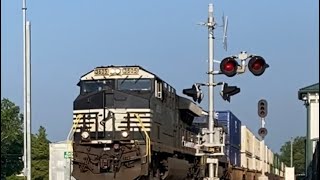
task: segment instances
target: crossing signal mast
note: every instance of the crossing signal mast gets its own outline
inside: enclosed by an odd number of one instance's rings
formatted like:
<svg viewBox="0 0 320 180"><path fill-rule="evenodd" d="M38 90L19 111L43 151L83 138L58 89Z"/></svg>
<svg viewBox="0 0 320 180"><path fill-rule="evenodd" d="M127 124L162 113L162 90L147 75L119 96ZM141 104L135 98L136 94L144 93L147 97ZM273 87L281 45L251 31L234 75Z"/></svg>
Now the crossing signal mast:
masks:
<svg viewBox="0 0 320 180"><path fill-rule="evenodd" d="M231 96L238 94L241 90L236 86L229 86L229 84L225 82L214 83L214 75L219 75L223 74L229 77L244 73L248 69L255 76L261 76L269 66L266 62L263 57L245 52L245 51L240 52L240 54L224 58L220 63L220 68L218 71L214 71L214 51L213 46L215 23L213 15L213 4L209 4L208 13L208 19L207 23L202 23L200 24L208 27L208 40L209 38L208 46L208 83L196 83L191 88L183 90L183 94L193 98L195 102L201 103L203 96L201 89L201 86L208 86L208 129L203 130L199 137L201 136L204 141L198 140L197 146L195 146L198 156L206 156L205 160L208 165L208 173L209 177L204 178L207 180L219 180L218 173L218 157L224 155L225 138L225 134L222 129L214 125L214 87L219 85L222 86L220 94L223 100L230 102L231 100ZM223 27L224 31L223 36L223 45L225 50L227 50L227 34L228 18L223 16ZM262 133L267 133L266 129L261 129Z"/></svg>
<svg viewBox="0 0 320 180"><path fill-rule="evenodd" d="M262 99L258 101L258 116L260 117L261 123L261 127L258 131L258 133L262 140L261 143L262 143L262 147L265 147L265 141L264 139L268 132L266 128L265 127L265 119L268 113L268 104L266 100L264 99ZM269 177L265 176L265 168L263 165L262 169L262 173L260 177L259 176L259 180L267 180L268 178ZM259 150L261 151L262 162L266 160L265 158L267 157L266 152L267 151L263 148Z"/></svg>

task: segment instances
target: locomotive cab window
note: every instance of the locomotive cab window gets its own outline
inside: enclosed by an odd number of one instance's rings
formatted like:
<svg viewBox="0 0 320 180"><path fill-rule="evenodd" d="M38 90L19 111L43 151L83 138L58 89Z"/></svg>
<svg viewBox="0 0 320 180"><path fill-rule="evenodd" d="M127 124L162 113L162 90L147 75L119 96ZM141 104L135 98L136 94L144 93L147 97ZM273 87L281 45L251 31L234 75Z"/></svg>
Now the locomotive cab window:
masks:
<svg viewBox="0 0 320 180"><path fill-rule="evenodd" d="M150 79L119 79L118 82L118 90L122 90L137 91L150 91L152 86L150 85L152 84Z"/></svg>
<svg viewBox="0 0 320 180"><path fill-rule="evenodd" d="M97 91L105 90L114 89L114 80L91 80L89 81L81 81L80 84L80 93L83 94L94 92L99 92Z"/></svg>

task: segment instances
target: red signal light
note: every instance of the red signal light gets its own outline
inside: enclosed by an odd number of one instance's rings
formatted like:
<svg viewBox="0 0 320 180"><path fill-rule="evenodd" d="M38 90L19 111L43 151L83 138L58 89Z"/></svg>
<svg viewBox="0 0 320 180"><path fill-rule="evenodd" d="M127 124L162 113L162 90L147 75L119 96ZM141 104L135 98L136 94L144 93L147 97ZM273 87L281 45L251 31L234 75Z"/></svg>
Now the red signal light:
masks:
<svg viewBox="0 0 320 180"><path fill-rule="evenodd" d="M269 66L261 56L255 56L253 57L249 60L248 67L250 71L251 71L253 75L258 76L262 75L264 73L265 69L269 67Z"/></svg>
<svg viewBox="0 0 320 180"><path fill-rule="evenodd" d="M229 57L226 58L221 61L220 67L220 71L224 74L229 77L232 77L236 75L237 73L238 65L237 61L233 58Z"/></svg>
<svg viewBox="0 0 320 180"><path fill-rule="evenodd" d="M235 67L233 63L229 62L228 62L224 65L224 69L229 72L234 70Z"/></svg>

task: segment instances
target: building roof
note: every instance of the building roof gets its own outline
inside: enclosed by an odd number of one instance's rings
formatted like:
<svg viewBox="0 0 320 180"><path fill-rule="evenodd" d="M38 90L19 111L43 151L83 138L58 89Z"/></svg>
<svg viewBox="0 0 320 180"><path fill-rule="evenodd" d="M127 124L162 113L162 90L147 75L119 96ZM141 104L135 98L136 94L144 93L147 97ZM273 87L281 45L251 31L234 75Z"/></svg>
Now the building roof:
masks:
<svg viewBox="0 0 320 180"><path fill-rule="evenodd" d="M298 94L299 101L300 100L302 100L303 95L309 93L319 93L319 83L315 83L315 84L310 85L306 87L299 89Z"/></svg>

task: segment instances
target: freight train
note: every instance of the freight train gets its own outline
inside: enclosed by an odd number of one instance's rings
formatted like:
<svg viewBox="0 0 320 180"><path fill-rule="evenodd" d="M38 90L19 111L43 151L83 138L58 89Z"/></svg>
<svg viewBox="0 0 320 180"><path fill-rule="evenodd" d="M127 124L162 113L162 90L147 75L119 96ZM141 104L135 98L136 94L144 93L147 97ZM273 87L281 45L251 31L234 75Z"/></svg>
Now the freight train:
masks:
<svg viewBox="0 0 320 180"><path fill-rule="evenodd" d="M280 161L279 155L274 153L271 149L264 144L262 144L260 139L254 135L254 134L247 126L243 125L241 121L230 111L216 111L216 122L217 126L221 126L225 128L226 135L225 142L225 155L229 164L229 176L228 174L229 179L248 179L253 180L258 178L261 174L263 168L265 169L265 173L269 179L273 180L284 179L284 173L285 167L284 163ZM194 126L202 128L208 127L207 121L207 117L196 117L194 121ZM262 156L263 152L261 150L265 151L266 156Z"/></svg>
<svg viewBox="0 0 320 180"><path fill-rule="evenodd" d="M80 92L73 103L73 126L74 130L72 146L73 150L72 167L72 176L78 180L86 180L90 179L101 180L109 179L126 180L158 180L162 179L171 180L202 179L207 176L205 158L200 156L195 156L196 150L185 145L185 142L197 142L197 136L199 132L201 123L197 123L197 119L206 119L208 113L195 103L187 98L178 95L173 87L153 73L139 66L106 66L97 67L81 77L79 82ZM229 134L227 141L226 156L220 159L219 166L219 175L221 179L250 179L258 177L259 170L241 167L238 150L241 146L241 140L232 137L234 129L226 124L220 126L225 127L225 131ZM237 134L241 133L240 122L236 125L238 129ZM236 147L230 146L236 143ZM232 152L237 155L231 156Z"/></svg>

